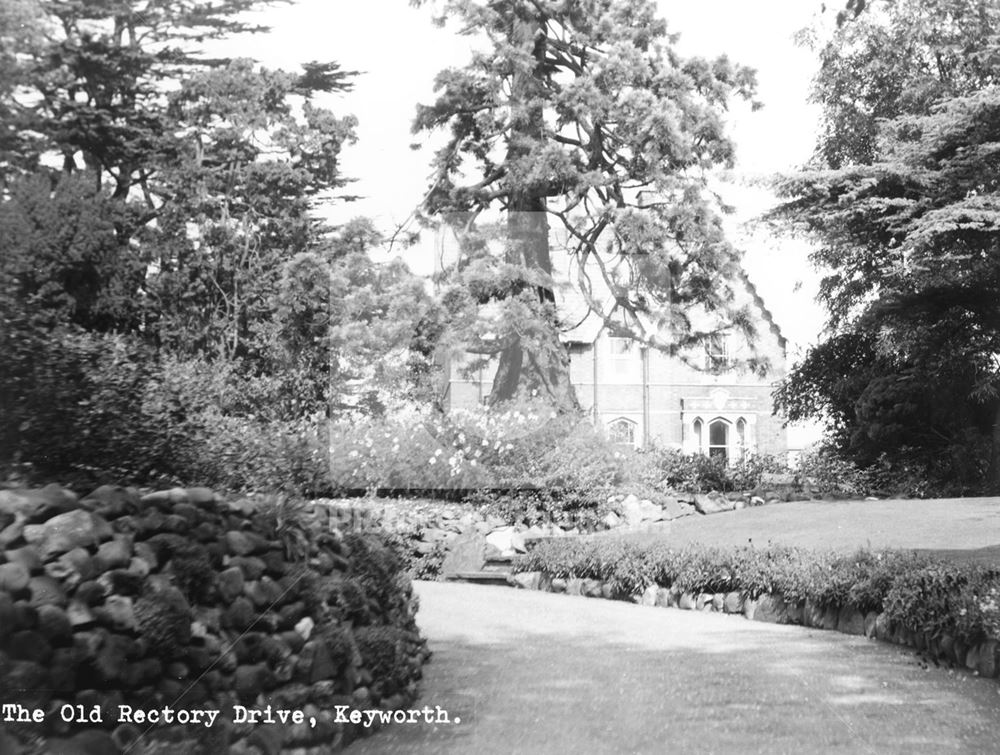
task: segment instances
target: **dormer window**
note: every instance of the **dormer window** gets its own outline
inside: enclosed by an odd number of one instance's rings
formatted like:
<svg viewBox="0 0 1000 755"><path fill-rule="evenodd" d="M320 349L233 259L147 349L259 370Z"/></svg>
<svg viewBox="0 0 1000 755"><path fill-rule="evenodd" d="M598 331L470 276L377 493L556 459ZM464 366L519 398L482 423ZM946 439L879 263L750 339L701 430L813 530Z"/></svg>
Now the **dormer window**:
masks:
<svg viewBox="0 0 1000 755"><path fill-rule="evenodd" d="M638 350L634 341L630 338L616 337L609 337L609 345L610 361L612 370L611 374L612 379L629 381L638 379Z"/></svg>

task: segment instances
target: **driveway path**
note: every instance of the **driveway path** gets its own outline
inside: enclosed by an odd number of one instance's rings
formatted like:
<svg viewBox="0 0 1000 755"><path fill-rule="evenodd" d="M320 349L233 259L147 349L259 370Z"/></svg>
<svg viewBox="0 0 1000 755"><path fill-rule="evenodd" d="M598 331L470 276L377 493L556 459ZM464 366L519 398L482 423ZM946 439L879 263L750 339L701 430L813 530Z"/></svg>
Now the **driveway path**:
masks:
<svg viewBox="0 0 1000 755"><path fill-rule="evenodd" d="M420 604L419 621L435 654L426 667L419 705L439 706L460 724L397 723L347 748L350 755L434 754L495 755L546 753L681 753L1000 753L1000 686L996 681L922 665L913 653L861 638L817 630L749 622L740 617L638 606L626 603L486 586L417 582Z"/></svg>

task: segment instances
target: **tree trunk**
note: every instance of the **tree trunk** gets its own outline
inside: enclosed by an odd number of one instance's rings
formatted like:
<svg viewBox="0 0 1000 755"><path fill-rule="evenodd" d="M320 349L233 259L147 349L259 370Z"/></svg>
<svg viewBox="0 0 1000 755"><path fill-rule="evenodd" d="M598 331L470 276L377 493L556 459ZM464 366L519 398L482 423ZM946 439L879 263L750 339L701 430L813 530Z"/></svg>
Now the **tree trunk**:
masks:
<svg viewBox="0 0 1000 755"><path fill-rule="evenodd" d="M552 271L546 203L546 189L542 177L523 176L523 166L515 168L544 137L544 116L538 89L544 75L543 65L545 48L544 26L536 19L514 18L511 41L532 55L536 65L531 72L518 72L512 77L511 92L512 127L507 149L508 183L507 230L505 261L509 264L520 266L528 273L541 273L550 278ZM491 406L520 397L536 395L548 398L557 410L570 411L580 408L570 380L568 352L560 341L553 289L546 285L533 285L545 317L535 338L525 339L519 334L512 334L501 353L489 400Z"/></svg>

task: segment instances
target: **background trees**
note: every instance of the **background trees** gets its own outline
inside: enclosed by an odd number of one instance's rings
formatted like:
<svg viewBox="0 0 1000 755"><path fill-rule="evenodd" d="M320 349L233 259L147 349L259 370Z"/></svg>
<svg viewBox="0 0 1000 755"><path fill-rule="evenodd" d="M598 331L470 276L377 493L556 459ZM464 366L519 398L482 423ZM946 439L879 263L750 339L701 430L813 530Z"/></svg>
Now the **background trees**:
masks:
<svg viewBox="0 0 1000 755"><path fill-rule="evenodd" d="M778 393L779 403L793 419L825 412L839 447L865 463L882 453L891 461L917 460L945 482L963 487L1000 484L1000 410L997 355L1000 344L1000 207L996 174L1000 152L1000 96L995 86L1000 52L992 32L1000 21L1000 9L992 2L960 0L937 2L881 2L844 24L825 48L816 93L825 108L827 127L818 147L816 167L782 181L778 189L789 199L774 215L814 235L821 244L813 257L827 273L820 292L830 311L831 338L811 352Z"/></svg>
<svg viewBox="0 0 1000 755"><path fill-rule="evenodd" d="M296 72L268 70L251 61L212 58L205 46L226 36L261 30L244 21L244 12L273 4L263 0L229 0L208 4L186 0L102 0L84 3L15 0L0 9L0 239L1 347L6 357L0 380L4 419L0 465L45 477L148 480L162 476L245 486L253 465L289 466L282 454L308 435L312 453L322 446L318 435L328 412L359 405L362 378L371 378L385 395L408 362L425 370L433 313L421 286L400 267L382 270L365 253L377 239L363 222L334 233L313 215L320 203L347 199L339 154L354 138L354 119L325 109L323 100L351 87L351 75L334 63L306 63Z"/></svg>
<svg viewBox="0 0 1000 755"><path fill-rule="evenodd" d="M563 236L580 288L611 327L673 353L705 337L687 318L694 306L705 307L749 331L749 320L730 306L732 280L738 257L723 236L718 216L719 206L707 188L706 170L732 162L732 146L723 133L722 112L731 96L753 96L753 73L726 60L681 59L653 3L643 0L582 0L573 3L508 0L486 3L456 0L444 4L444 17L457 19L464 33L481 33L485 46L464 68L444 70L437 78L438 100L419 109L414 130L449 128L449 140L435 158L436 177L422 207L428 215L439 214L466 233L474 230L480 214L492 208L502 211L502 252L490 247L482 231L464 236L463 258L448 280L445 298L467 328L459 340L463 349L499 359L490 401L495 404L536 391L564 410L575 406L554 305L552 235ZM599 302L603 288L614 298L607 308ZM669 342L657 337L658 330L674 334Z"/></svg>

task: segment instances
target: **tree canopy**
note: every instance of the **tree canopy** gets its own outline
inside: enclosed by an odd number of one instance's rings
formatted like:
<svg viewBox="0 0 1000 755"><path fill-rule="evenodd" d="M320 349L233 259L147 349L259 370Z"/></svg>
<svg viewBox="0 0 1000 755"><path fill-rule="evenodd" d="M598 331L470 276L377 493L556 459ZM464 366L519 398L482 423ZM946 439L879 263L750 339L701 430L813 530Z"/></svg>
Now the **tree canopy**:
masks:
<svg viewBox="0 0 1000 755"><path fill-rule="evenodd" d="M423 204L424 213L442 217L466 234L462 260L445 282L446 298L460 314L455 319L465 324L463 349L499 359L490 400L495 404L535 390L563 409L574 406L553 292L553 235L566 239L562 251L572 260L577 285L609 327L674 354L708 335L692 325L691 308L700 307L747 331L753 330L749 318L730 305L739 256L722 234L719 203L708 189L708 171L733 163L733 145L724 133L724 109L732 96L753 97L754 73L725 59L682 58L649 0L505 0L486 3L452 0L444 3L442 19L456 18L463 33L480 35L483 47L465 67L445 70L437 77L438 100L418 110L414 131L448 128L449 140L436 156L434 181ZM503 219L501 252L475 232L476 221L489 210L500 210ZM600 301L603 290L610 292L610 306Z"/></svg>
<svg viewBox="0 0 1000 755"><path fill-rule="evenodd" d="M1000 61L995 38L988 33L1000 20L1000 9L992 2L913 3L905 1L877 3L841 27L825 50L816 92L826 108L828 126L818 148L819 166L780 181L779 190L788 200L773 215L812 235L819 244L813 258L826 273L820 292L830 311L831 337L810 352L777 396L792 419L817 414L824 408L842 447L869 457L874 443L891 456L905 446L917 447L926 457L944 449L975 457L977 449L968 437L992 425L991 480L1000 483L1000 267L1000 199L996 177L1000 150L1000 92L994 85ZM856 359L843 359L846 344L863 345L868 357L860 373ZM905 406L924 406L929 395L942 411L907 413ZM889 40L901 45L901 52L874 55ZM894 438L881 432L887 424L898 427ZM924 431L936 425L934 438Z"/></svg>

